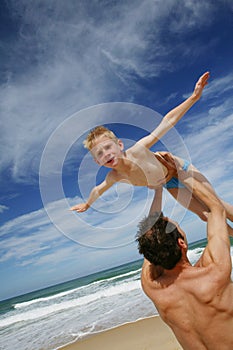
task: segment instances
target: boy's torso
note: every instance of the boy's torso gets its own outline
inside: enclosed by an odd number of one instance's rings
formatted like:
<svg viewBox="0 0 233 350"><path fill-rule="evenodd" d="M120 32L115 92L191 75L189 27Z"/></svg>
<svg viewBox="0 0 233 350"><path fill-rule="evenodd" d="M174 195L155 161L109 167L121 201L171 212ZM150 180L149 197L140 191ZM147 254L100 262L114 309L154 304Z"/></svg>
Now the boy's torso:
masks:
<svg viewBox="0 0 233 350"><path fill-rule="evenodd" d="M122 172L115 170L114 175L117 181L130 183L135 186L141 186L154 187L158 186L162 183L164 183L168 173L167 168L156 158L155 154L148 149L142 146L136 144L125 152L123 159L125 166Z"/></svg>

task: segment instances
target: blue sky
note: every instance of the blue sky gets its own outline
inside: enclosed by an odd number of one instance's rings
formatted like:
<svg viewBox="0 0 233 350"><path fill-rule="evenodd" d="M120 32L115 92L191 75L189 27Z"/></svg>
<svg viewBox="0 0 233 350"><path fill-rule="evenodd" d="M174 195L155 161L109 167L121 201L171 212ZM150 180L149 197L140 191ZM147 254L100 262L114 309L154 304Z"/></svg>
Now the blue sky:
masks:
<svg viewBox="0 0 233 350"><path fill-rule="evenodd" d="M79 215L68 211L68 207L86 197L93 185L105 177L106 171L98 168L81 144L89 129L99 124L108 124L124 142L127 147L154 128L164 114L190 94L198 77L208 69L212 75L201 99L168 135L155 146L155 150L167 149L178 155L188 157L209 179L219 195L229 202L233 203L232 157L233 153L232 133L233 129L233 50L232 41L233 19L233 1L208 0L126 1L56 1L10 0L1 2L0 21L1 30L0 61L1 136L0 181L0 273L1 283L0 300L141 258L133 241L138 221L147 214L153 192L124 185L115 186L87 212ZM205 225L192 214L179 207L165 192L164 203L165 212L174 216L188 233L189 242L205 237Z"/></svg>

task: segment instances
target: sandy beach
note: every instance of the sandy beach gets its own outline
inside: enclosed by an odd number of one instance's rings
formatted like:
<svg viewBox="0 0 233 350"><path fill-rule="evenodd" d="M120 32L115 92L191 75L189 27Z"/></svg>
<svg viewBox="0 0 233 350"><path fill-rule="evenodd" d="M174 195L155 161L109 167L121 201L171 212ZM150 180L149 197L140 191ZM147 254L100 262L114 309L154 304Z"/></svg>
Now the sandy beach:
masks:
<svg viewBox="0 0 233 350"><path fill-rule="evenodd" d="M178 350L182 349L169 327L163 322L159 316L154 316L134 322L125 324L109 330L101 332L87 338L65 346L58 349L63 350L91 350L93 349L120 350Z"/></svg>

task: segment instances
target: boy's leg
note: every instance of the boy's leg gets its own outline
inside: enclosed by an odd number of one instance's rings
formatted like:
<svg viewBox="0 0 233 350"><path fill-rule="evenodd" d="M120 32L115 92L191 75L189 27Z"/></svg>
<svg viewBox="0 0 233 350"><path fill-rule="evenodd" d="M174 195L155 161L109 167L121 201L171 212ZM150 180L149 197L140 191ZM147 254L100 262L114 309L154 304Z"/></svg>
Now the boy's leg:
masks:
<svg viewBox="0 0 233 350"><path fill-rule="evenodd" d="M167 189L170 194L184 207L196 214L204 221L207 221L207 214L209 211L207 207L195 197L194 197L189 189L185 188L171 188Z"/></svg>
<svg viewBox="0 0 233 350"><path fill-rule="evenodd" d="M169 188L171 189L167 189L172 196L183 206L194 213L198 215L203 221L207 221L208 214L209 210L206 206L205 204L200 201L186 188ZM233 229L232 227L228 225L228 234L233 237ZM230 204L226 203L224 204L228 205Z"/></svg>
<svg viewBox="0 0 233 350"><path fill-rule="evenodd" d="M206 186L207 186L209 190L215 194L219 199L224 207L226 211L227 218L231 221L233 222L233 205L230 204L224 201L217 195L212 186L205 176L196 168L191 164L188 169L187 171L188 173L191 172L191 175L196 179L201 182Z"/></svg>
<svg viewBox="0 0 233 350"><path fill-rule="evenodd" d="M220 198L216 194L212 186L205 176L195 167L191 164L186 165L183 159L176 156L168 152L156 152L160 156L156 158L161 162L161 163L167 167L168 173L172 173L174 168L175 164L174 160L180 164L182 168L185 164L186 169L185 170L193 177L204 184L212 192L217 196L226 210L226 214L227 218L233 222L233 206L230 204L225 202ZM173 188L166 188L173 196L179 202L185 207L197 214L202 220L206 221L206 213L209 210L205 208L203 203L200 203L200 201L192 196L191 192L187 189L188 192L184 192L184 188L180 188L178 193L178 188L174 186ZM186 200L185 195L188 195ZM177 197L179 193L179 198Z"/></svg>

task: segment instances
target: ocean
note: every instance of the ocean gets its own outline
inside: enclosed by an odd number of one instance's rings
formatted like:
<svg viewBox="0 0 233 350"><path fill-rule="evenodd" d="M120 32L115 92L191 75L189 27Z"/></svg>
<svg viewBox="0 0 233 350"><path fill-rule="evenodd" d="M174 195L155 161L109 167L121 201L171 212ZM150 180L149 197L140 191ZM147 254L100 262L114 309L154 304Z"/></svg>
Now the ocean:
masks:
<svg viewBox="0 0 233 350"><path fill-rule="evenodd" d="M54 350L64 345L94 333L114 327L118 325L154 315L157 313L152 302L143 294L140 283L140 278L142 259L124 265L67 282L41 290L0 302L0 350ZM207 241L202 240L190 245L188 253L189 259L193 263L199 258ZM233 256L233 247L231 247L231 256Z"/></svg>

